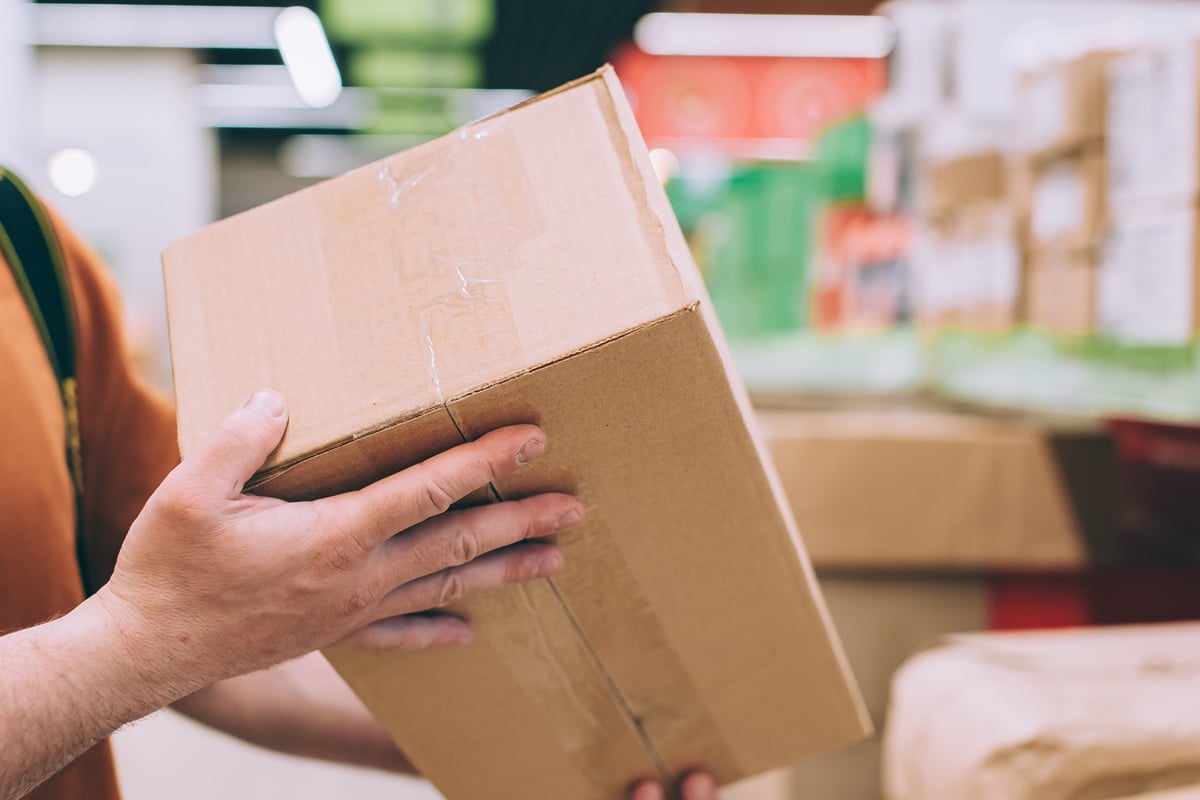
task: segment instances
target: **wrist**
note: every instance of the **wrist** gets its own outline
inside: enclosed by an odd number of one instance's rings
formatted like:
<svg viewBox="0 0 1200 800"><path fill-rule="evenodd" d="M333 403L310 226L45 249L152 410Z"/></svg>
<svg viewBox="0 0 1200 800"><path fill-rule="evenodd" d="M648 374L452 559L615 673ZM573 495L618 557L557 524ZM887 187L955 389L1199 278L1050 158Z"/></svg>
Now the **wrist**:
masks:
<svg viewBox="0 0 1200 800"><path fill-rule="evenodd" d="M176 641L163 621L151 619L139 609L113 592L106 585L63 619L81 631L79 636L90 643L90 648L96 656L96 674L119 691L128 704L126 712L133 720L159 709L211 682L192 655L186 641Z"/></svg>

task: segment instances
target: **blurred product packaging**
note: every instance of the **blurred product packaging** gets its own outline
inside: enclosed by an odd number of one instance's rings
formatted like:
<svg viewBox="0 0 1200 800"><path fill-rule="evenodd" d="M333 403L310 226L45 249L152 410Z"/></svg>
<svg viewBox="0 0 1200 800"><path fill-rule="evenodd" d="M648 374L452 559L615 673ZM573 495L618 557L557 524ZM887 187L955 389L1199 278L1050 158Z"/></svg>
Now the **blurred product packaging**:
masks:
<svg viewBox="0 0 1200 800"><path fill-rule="evenodd" d="M926 155L919 204L922 218L912 247L913 290L917 321L925 330L968 330L1006 333L1021 320L1021 255L1016 217L1009 196L1008 172L1004 155L997 149L982 147Z"/></svg>
<svg viewBox="0 0 1200 800"><path fill-rule="evenodd" d="M1200 329L1200 231L1196 207L1200 196L1200 74L1197 55L1200 43L1193 39L1174 44L1148 47L1115 61L1109 73L1110 178L1108 191L1113 213L1112 231L1104 247L1099 284L1099 324L1105 334L1120 342L1135 346L1181 346L1191 344Z"/></svg>
<svg viewBox="0 0 1200 800"><path fill-rule="evenodd" d="M1054 334L1077 337L1096 333L1097 273L1102 243L1108 221L1106 181L1107 130L1109 121L1107 71L1121 53L1111 49L1099 49L1065 58L1052 58L1022 73L1017 89L1018 157L1017 204L1026 214L1029 259L1027 301L1030 324Z"/></svg>
<svg viewBox="0 0 1200 800"><path fill-rule="evenodd" d="M894 679L884 750L884 796L889 800L1064 800L1068 798L1188 798L1197 796L1200 752L1200 624L1183 624L1016 634L958 635L908 661Z"/></svg>

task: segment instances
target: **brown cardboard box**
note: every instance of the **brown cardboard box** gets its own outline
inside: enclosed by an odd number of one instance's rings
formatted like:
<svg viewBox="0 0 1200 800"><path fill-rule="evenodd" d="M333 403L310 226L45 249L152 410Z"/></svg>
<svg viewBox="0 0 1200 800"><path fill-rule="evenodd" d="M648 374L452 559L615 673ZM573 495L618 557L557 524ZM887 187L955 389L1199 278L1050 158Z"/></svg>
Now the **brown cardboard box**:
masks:
<svg viewBox="0 0 1200 800"><path fill-rule="evenodd" d="M1200 784L1191 784L1191 785L1151 792L1125 796L1118 800L1200 800Z"/></svg>
<svg viewBox="0 0 1200 800"><path fill-rule="evenodd" d="M1102 247L1097 280L1097 318L1100 331L1111 338L1128 345L1177 346L1190 342L1200 329L1200 219L1191 205L1160 208L1152 206L1121 207L1114 215L1114 224Z"/></svg>
<svg viewBox="0 0 1200 800"><path fill-rule="evenodd" d="M1092 145L1104 138L1106 125L1107 86L1106 69L1120 53L1110 50L1097 50L1063 62L1054 63L1023 75L1019 82L1016 100L1017 145L1020 152L1039 160L1057 157Z"/></svg>
<svg viewBox="0 0 1200 800"><path fill-rule="evenodd" d="M1075 155L1038 164L1034 167L1029 204L1029 224L1030 248L1035 258L1044 250L1082 250L1096 247L1107 222L1107 200L1105 188L1105 163L1102 150L1093 147Z"/></svg>
<svg viewBox="0 0 1200 800"><path fill-rule="evenodd" d="M987 623L987 579L977 575L889 575L822 571L819 576L835 626L843 632L846 651L872 717L883 729L893 675L907 659L948 634L985 630ZM840 800L880 800L882 782L880 737L876 736L849 749L812 758L789 772L790 800L825 798Z"/></svg>
<svg viewBox="0 0 1200 800"><path fill-rule="evenodd" d="M884 746L885 797L889 800L1068 800L1115 797L1185 786L1200 781L1200 624L1184 624L1023 634L984 634L958 637L909 661L895 678Z"/></svg>
<svg viewBox="0 0 1200 800"><path fill-rule="evenodd" d="M1109 436L1089 424L1046 423L930 411L861 411L760 411L760 420L811 558L818 568L912 569L1073 568L1088 563L1089 547L1098 552L1110 547L1117 465Z"/></svg>
<svg viewBox="0 0 1200 800"><path fill-rule="evenodd" d="M993 331L1006 330L1020 318L1021 298L1021 253L1010 205L1002 202L980 203L965 206L951 215L917 228L911 252L917 322L924 328L966 328Z"/></svg>
<svg viewBox="0 0 1200 800"><path fill-rule="evenodd" d="M1184 38L1171 45L1143 49L1114 60L1109 69L1108 133L1109 193L1111 205L1148 202L1190 205L1200 198L1200 40Z"/></svg>
<svg viewBox="0 0 1200 800"><path fill-rule="evenodd" d="M554 489L576 491L590 509L584 529L561 539L568 567L558 579L498 590L453 607L472 620L478 636L469 649L386 655L336 650L327 654L416 764L450 799L555 798L618 800L631 779L705 765L723 784L862 738L869 725L777 481L750 431L748 403L729 361L694 265L613 72L607 69L454 134L214 225L171 246L164 259L184 457L239 399L268 384L288 397L292 415L286 437L254 484L258 492L299 499L356 487L503 424L537 421L549 432L550 451L525 471L490 487L502 499Z"/></svg>
<svg viewBox="0 0 1200 800"><path fill-rule="evenodd" d="M926 181L923 195L922 212L927 218L938 219L955 214L963 208L976 203L992 203L1004 201L1008 194L1007 179L1008 171L1004 154L994 150L988 150L943 160L927 162L925 166Z"/></svg>
<svg viewBox="0 0 1200 800"><path fill-rule="evenodd" d="M1031 325L1060 335L1079 336L1096 332L1096 280L1097 270L1094 251L1083 250L1066 252L1044 251L1035 256L1028 271L1028 318Z"/></svg>
<svg viewBox="0 0 1200 800"><path fill-rule="evenodd" d="M1021 280L1022 253L1017 231L1017 223L1011 203L1005 202L972 205L961 210L955 223L955 233L961 248L961 269L964 274L966 285L960 323L964 329L995 333L1011 329L1021 318L1022 294Z"/></svg>

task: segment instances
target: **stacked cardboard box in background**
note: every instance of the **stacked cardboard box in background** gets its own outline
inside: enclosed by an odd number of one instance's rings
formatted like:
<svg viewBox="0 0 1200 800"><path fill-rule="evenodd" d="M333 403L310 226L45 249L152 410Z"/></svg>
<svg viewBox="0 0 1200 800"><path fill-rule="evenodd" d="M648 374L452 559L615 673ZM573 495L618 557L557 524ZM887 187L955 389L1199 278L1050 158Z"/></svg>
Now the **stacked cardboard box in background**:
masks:
<svg viewBox="0 0 1200 800"><path fill-rule="evenodd" d="M775 408L759 410L758 421L825 594L834 623L843 633L847 655L872 718L886 731L891 676L905 660L948 633L986 630L996 620L996 572L1044 575L1082 570L1111 537L1116 466L1111 439L1096 423L991 417L932 407L848 409L778 400ZM879 800L881 783L882 740L877 736L852 748L808 761L790 772L790 798L828 797L843 800Z"/></svg>
<svg viewBox="0 0 1200 800"><path fill-rule="evenodd" d="M1190 41L1138 51L1113 62L1109 72L1108 125L1110 140L1108 200L1113 211L1113 229L1104 249L1098 290L1100 328L1123 345L1178 345L1187 343L1200 328L1197 311L1197 200L1200 196L1200 94L1199 41Z"/></svg>
<svg viewBox="0 0 1200 800"><path fill-rule="evenodd" d="M1014 168L1015 201L1019 209L1029 254L1027 277L1028 320L1036 327L1069 336L1087 335L1095 330L1096 275L1100 249L1107 222L1106 184L1106 69L1118 55L1112 50L1096 50L1065 60L1048 62L1022 75L1017 96L1017 144L1020 152Z"/></svg>
<svg viewBox="0 0 1200 800"><path fill-rule="evenodd" d="M912 244L915 313L918 321L925 328L962 328L1003 332L1018 320L1020 305L1020 254L1016 232L1016 221L1009 197L1005 155L999 149L988 148L925 159L919 223Z"/></svg>

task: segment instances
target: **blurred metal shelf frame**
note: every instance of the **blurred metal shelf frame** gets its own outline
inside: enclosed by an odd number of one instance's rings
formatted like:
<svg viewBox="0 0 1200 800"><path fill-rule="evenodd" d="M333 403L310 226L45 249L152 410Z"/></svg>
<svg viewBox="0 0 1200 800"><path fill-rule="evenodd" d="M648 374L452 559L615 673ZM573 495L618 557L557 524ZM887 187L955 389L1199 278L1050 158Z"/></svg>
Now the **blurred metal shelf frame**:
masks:
<svg viewBox="0 0 1200 800"><path fill-rule="evenodd" d="M381 88L346 87L335 102L325 108L311 108L300 98L284 67L260 65L244 66L206 66L200 71L200 81L195 90L197 104L203 124L215 128L297 129L314 130L361 130L370 128L379 112L381 96L419 99L434 96L444 99L450 121L455 127L487 116L528 98L531 93L518 90ZM430 131L431 137L443 131Z"/></svg>
<svg viewBox="0 0 1200 800"><path fill-rule="evenodd" d="M32 44L42 46L208 49L277 49L273 25L282 8L259 6L196 6L36 3L28 6L32 25Z"/></svg>

